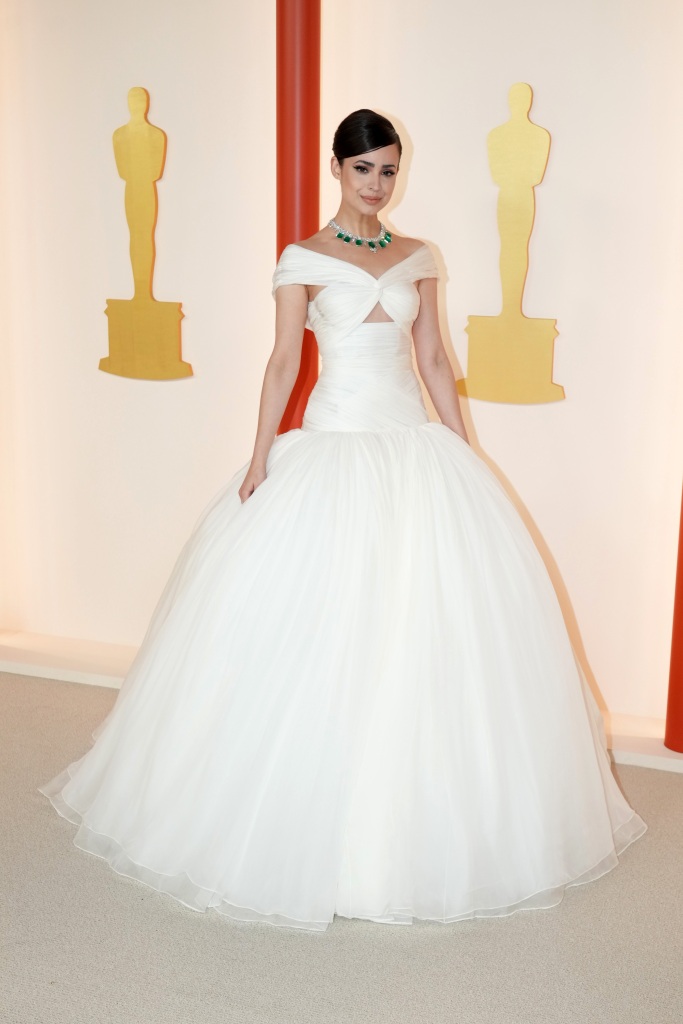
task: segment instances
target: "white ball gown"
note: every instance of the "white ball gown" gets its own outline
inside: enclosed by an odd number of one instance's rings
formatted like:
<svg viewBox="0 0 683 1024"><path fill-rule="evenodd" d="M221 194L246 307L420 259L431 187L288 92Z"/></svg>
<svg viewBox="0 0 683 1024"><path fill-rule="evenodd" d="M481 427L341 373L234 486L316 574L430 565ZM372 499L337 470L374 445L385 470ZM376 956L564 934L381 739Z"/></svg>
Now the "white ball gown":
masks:
<svg viewBox="0 0 683 1024"><path fill-rule="evenodd" d="M243 504L237 494L248 465L242 466L207 507L181 552L114 706L93 734L94 746L41 789L61 815L78 826L74 844L108 861L112 868L201 911L212 908L233 919L324 931L336 915L387 923L446 922L556 905L567 887L595 879L617 865L617 856L647 828L624 798L611 772L599 710L577 664L556 596L539 553L497 478L455 431L428 418L411 359L411 327L419 308L418 280L439 275L427 245L377 276L341 259L289 244L275 270L274 289L289 282L324 286L307 310L324 361L301 426L276 437L267 458L267 478ZM392 322L364 322L378 301Z"/></svg>

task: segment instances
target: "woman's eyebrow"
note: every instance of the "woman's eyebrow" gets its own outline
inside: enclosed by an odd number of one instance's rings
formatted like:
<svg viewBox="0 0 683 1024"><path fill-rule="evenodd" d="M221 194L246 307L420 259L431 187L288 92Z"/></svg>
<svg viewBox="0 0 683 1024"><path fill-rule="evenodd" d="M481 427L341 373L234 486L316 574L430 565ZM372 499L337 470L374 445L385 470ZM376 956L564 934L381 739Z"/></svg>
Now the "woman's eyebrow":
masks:
<svg viewBox="0 0 683 1024"><path fill-rule="evenodd" d="M366 165L370 167L374 167L375 166L374 162L363 160L358 160L354 162ZM388 164L383 164L382 167L385 168L394 168L396 165L392 163Z"/></svg>

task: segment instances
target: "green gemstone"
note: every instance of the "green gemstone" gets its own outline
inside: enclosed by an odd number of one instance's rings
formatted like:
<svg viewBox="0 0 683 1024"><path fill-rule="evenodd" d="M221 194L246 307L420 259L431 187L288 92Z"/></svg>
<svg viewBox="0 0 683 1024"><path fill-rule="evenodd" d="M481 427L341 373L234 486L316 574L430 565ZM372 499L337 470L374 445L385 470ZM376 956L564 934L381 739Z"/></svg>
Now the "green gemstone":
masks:
<svg viewBox="0 0 683 1024"><path fill-rule="evenodd" d="M386 247L387 243L384 239L380 239L378 244L383 248Z"/></svg>
<svg viewBox="0 0 683 1024"><path fill-rule="evenodd" d="M385 238L387 242L391 242L392 238L391 234L387 231L385 234Z"/></svg>
<svg viewBox="0 0 683 1024"><path fill-rule="evenodd" d="M343 232L339 232L336 236L337 238L344 239L344 235Z"/></svg>
<svg viewBox="0 0 683 1024"><path fill-rule="evenodd" d="M369 248L374 249L372 250L376 249L376 245L374 241L369 241L368 244Z"/></svg>
<svg viewBox="0 0 683 1024"><path fill-rule="evenodd" d="M351 242L351 240L350 236L344 236L344 238L343 240L347 243Z"/></svg>
<svg viewBox="0 0 683 1024"><path fill-rule="evenodd" d="M363 240L359 238L358 237L355 241L355 242L357 246L361 246L363 244Z"/></svg>

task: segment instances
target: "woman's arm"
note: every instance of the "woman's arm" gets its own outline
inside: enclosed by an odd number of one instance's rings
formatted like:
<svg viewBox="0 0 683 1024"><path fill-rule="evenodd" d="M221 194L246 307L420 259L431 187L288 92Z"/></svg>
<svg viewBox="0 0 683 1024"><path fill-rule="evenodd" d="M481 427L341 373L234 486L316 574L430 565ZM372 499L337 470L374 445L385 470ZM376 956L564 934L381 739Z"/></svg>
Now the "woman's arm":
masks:
<svg viewBox="0 0 683 1024"><path fill-rule="evenodd" d="M276 310L275 343L265 371L260 400L257 430L251 462L239 492L242 503L266 477L266 460L300 369L303 334L306 320L308 296L306 286L299 284L281 285L275 292Z"/></svg>
<svg viewBox="0 0 683 1024"><path fill-rule="evenodd" d="M435 278L425 278L418 282L421 303L420 310L412 330L418 369L442 423L457 433L467 442L468 438L462 415L452 367L445 351L439 327L437 299L437 283Z"/></svg>

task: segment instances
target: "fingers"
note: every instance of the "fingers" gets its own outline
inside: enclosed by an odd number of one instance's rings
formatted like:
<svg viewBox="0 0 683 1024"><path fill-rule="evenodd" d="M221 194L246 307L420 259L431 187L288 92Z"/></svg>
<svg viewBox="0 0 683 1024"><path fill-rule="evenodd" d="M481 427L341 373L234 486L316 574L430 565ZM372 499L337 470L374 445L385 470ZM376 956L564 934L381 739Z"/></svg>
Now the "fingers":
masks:
<svg viewBox="0 0 683 1024"><path fill-rule="evenodd" d="M250 480L249 474L247 474L238 492L242 504L266 478L266 476L254 482L253 476Z"/></svg>
<svg viewBox="0 0 683 1024"><path fill-rule="evenodd" d="M255 485L252 483L245 493L243 493L243 489L241 487L238 493L240 497L242 503L253 493L255 489Z"/></svg>

